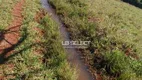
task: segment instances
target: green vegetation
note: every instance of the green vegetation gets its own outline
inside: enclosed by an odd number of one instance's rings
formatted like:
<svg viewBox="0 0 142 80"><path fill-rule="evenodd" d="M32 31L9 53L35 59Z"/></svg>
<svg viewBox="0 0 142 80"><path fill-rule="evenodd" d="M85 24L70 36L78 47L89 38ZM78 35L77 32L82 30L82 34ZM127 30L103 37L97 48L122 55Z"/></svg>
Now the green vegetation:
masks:
<svg viewBox="0 0 142 80"><path fill-rule="evenodd" d="M0 29L3 29L9 25L11 20L12 20L11 11L14 5L14 3L15 3L20 0L9 0L11 1L7 0L0 0L0 12L1 10L0 15ZM8 5L5 5L6 4Z"/></svg>
<svg viewBox="0 0 142 80"><path fill-rule="evenodd" d="M142 20L142 11L139 9L135 7L129 5L117 0L108 0L110 1L104 0L53 0L49 0L50 4L55 8L56 12L60 17L62 21L63 21L71 35L70 35L73 40L91 40L91 45L84 51L89 63L92 67L92 68L96 68L104 74L105 74L104 79L109 80L112 78L120 80L140 80L142 76L141 71L142 73L142 67L141 69L142 64L141 60L142 56L142 49L141 45L142 41L141 35L142 25L141 26ZM94 54L90 54L90 52L92 53ZM87 56L89 56L89 60L88 58Z"/></svg>
<svg viewBox="0 0 142 80"><path fill-rule="evenodd" d="M142 0L123 0L121 1L127 2L140 8L142 8Z"/></svg>
<svg viewBox="0 0 142 80"><path fill-rule="evenodd" d="M76 80L77 76L76 73L75 68L71 68L69 63L68 63L66 59L66 55L62 46L60 42L61 42L58 27L56 24L45 11L41 10L41 7L40 0L24 0L26 1L24 5L23 12L23 14L22 12L24 18L23 23L21 27L21 36L19 42L12 49L16 50L7 58L6 58L4 63L0 64L0 76L4 76L5 78L3 79L8 80L22 80L20 79L29 80ZM38 21L36 21L36 14L37 16L39 12L40 14L41 15L37 17ZM12 2L12 4L16 3L17 2Z"/></svg>
<svg viewBox="0 0 142 80"><path fill-rule="evenodd" d="M110 74L116 76L114 77L118 77L118 80L129 80L127 79L132 80L139 80L141 79L142 71L142 67L141 69L142 64L141 60L134 60L130 58L129 58L122 52L115 50L115 51L110 52L112 53L106 53L104 56L104 60L106 61L104 67L106 70L106 72Z"/></svg>

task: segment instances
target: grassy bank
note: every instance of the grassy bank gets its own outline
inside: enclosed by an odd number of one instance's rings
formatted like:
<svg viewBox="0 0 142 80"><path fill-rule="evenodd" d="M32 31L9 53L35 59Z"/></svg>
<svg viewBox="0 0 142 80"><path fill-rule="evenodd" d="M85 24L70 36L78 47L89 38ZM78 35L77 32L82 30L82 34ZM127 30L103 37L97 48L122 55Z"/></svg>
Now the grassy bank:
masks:
<svg viewBox="0 0 142 80"><path fill-rule="evenodd" d="M142 65L141 59L142 55L141 50L141 45L140 45L142 42L141 37L142 24L141 26L142 18L142 11L139 9L135 7L116 0L112 0L108 1L104 0L92 0L94 1L88 0L71 0L73 1L67 0L49 0L50 4L55 8L56 12L60 17L62 21L63 21L67 28L70 33L71 38L74 40L87 40L91 41L91 45L86 49L82 52L92 69L97 70L97 73L101 73L99 74L102 75L104 79L109 80L111 79L128 80L128 79L133 80L133 79L137 80L141 79L142 75L141 73L142 71L141 67Z"/></svg>
<svg viewBox="0 0 142 80"><path fill-rule="evenodd" d="M25 0L24 8L23 9L23 13L22 13L24 18L23 23L21 27L21 35L19 42L14 48L15 51L7 58L4 64L0 64L0 72L1 72L0 76L4 76L4 79L7 80L13 79L16 80L22 80L20 79L29 80L76 80L76 73L75 69L70 67L70 65L67 61L66 59L66 55L62 46L60 42L60 37L58 27L56 24L41 7L40 0Z"/></svg>

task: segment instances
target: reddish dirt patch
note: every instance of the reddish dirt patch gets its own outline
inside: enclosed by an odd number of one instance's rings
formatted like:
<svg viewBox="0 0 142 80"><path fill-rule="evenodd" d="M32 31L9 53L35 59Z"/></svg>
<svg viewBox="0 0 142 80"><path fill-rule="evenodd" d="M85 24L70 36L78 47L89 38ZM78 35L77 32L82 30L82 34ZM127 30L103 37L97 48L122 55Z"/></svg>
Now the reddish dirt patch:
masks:
<svg viewBox="0 0 142 80"><path fill-rule="evenodd" d="M125 55L130 56L133 58L138 60L139 59L138 55L134 53L134 52L131 48L127 48L125 52Z"/></svg>
<svg viewBox="0 0 142 80"><path fill-rule="evenodd" d="M102 76L101 75L101 74L96 73L95 77L96 75L96 80L103 80Z"/></svg>
<svg viewBox="0 0 142 80"><path fill-rule="evenodd" d="M45 10L42 9L38 12L37 12L34 18L34 19L37 23L41 23L39 22L44 18L47 13ZM32 29L38 33L37 36L44 37L45 31L43 29L36 27L35 27ZM39 54L44 53L45 50L43 46L40 46L40 48L35 48L34 52L35 51L34 53ZM41 43L41 39L38 38L38 40L37 38L35 42L37 43Z"/></svg>
<svg viewBox="0 0 142 80"><path fill-rule="evenodd" d="M9 50L11 51L5 54L2 53L9 48L13 47L12 46L17 44L20 37L20 27L22 24L23 19L22 12L23 9L22 8L25 0L21 0L17 3L16 4L13 8L12 12L11 12L14 17L12 22L11 23L7 28L7 29L1 32L0 33L0 58L5 58L9 56L9 55L13 53L14 50ZM2 75L0 75L0 80L4 80L6 78ZM13 64L8 66L9 68L13 68L15 66Z"/></svg>
<svg viewBox="0 0 142 80"><path fill-rule="evenodd" d="M99 23L104 21L104 19L103 18L91 17L92 16L88 17L88 21L91 22L98 22Z"/></svg>
<svg viewBox="0 0 142 80"><path fill-rule="evenodd" d="M44 19L42 18L48 13L44 10L42 9L38 12L37 13L34 19L36 22L40 23L40 20Z"/></svg>
<svg viewBox="0 0 142 80"><path fill-rule="evenodd" d="M0 76L0 80L4 80L4 76Z"/></svg>
<svg viewBox="0 0 142 80"><path fill-rule="evenodd" d="M45 33L45 31L37 27L36 26L33 30L37 31L39 34L39 36L43 36Z"/></svg>
<svg viewBox="0 0 142 80"><path fill-rule="evenodd" d="M1 37L0 42L0 54L2 54L3 50L4 50L11 47L13 45L17 44L20 37L20 27L22 24L23 19L22 12L23 9L22 8L25 0L21 0L13 7L12 14L14 17L13 21L11 23L7 28L5 31L0 33L0 39ZM7 53L5 57L9 55L14 51L12 49L11 52Z"/></svg>

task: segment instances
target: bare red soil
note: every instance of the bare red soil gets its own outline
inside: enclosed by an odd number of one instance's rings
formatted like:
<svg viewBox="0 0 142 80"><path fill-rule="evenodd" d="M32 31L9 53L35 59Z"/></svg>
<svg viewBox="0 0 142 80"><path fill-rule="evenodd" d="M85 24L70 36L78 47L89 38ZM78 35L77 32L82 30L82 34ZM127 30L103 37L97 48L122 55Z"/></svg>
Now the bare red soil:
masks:
<svg viewBox="0 0 142 80"><path fill-rule="evenodd" d="M9 52L5 54L4 55L5 50L6 50L14 45L18 44L18 43L20 36L20 28L22 24L23 18L22 13L23 9L23 5L25 1L26 0L20 0L18 3L17 2L13 8L12 12L11 12L13 16L13 19L9 26L8 25L7 29L1 32L0 33L0 58L5 58L12 54L14 50L10 50L10 52ZM0 73L0 80L5 80L4 74L3 76L1 70ZM13 63L11 66L8 66L12 68L13 65L14 67ZM2 65L1 63L0 65Z"/></svg>

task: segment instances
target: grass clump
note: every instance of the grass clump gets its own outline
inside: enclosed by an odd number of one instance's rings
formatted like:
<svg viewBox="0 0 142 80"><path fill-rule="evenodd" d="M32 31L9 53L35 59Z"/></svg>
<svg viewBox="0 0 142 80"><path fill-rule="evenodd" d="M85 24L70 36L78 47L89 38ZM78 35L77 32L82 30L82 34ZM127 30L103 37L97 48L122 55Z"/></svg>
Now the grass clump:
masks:
<svg viewBox="0 0 142 80"><path fill-rule="evenodd" d="M124 54L124 53L117 50L113 51L109 53L106 53L104 56L104 58L106 62L104 66L105 69L107 73L108 75L108 73L115 76L115 77L119 77L116 79L121 80L129 80L127 79L131 80L135 79L137 80L141 79L141 75L142 77L141 73L142 69L140 69L142 65L141 62L141 60L136 60L138 61L131 59L133 58L129 58L125 55Z"/></svg>
<svg viewBox="0 0 142 80"><path fill-rule="evenodd" d="M64 23L69 29L68 29L71 33L72 36L70 36L74 39L80 39L80 37L83 39L82 37L85 35L89 35L85 33L87 33L91 34L92 33L88 33L92 31L87 32L84 30L94 28L93 23L89 24L88 20L87 20L88 18L87 17L89 13L87 9L87 5L88 4L84 3L88 1L82 0L83 1L75 0L72 1L68 0L57 1L55 0L49 0L50 4L54 6L56 10L56 12L59 16L60 15L61 18ZM81 36L76 36L76 35L80 35ZM93 27L90 27L91 26Z"/></svg>
<svg viewBox="0 0 142 80"><path fill-rule="evenodd" d="M46 39L48 45L51 45L46 47L48 50L47 49L47 54L45 55L47 59L49 59L50 62L47 62L47 66L49 69L53 69L54 70L54 74L57 76L55 78L58 80L76 80L76 73L73 68L71 68L69 63L67 62L65 53L61 43L60 43L61 41L58 28L55 22L53 22L48 16L44 16L46 17L41 21L41 23L44 27L45 25L44 30L48 30L46 31L46 35L44 36Z"/></svg>

